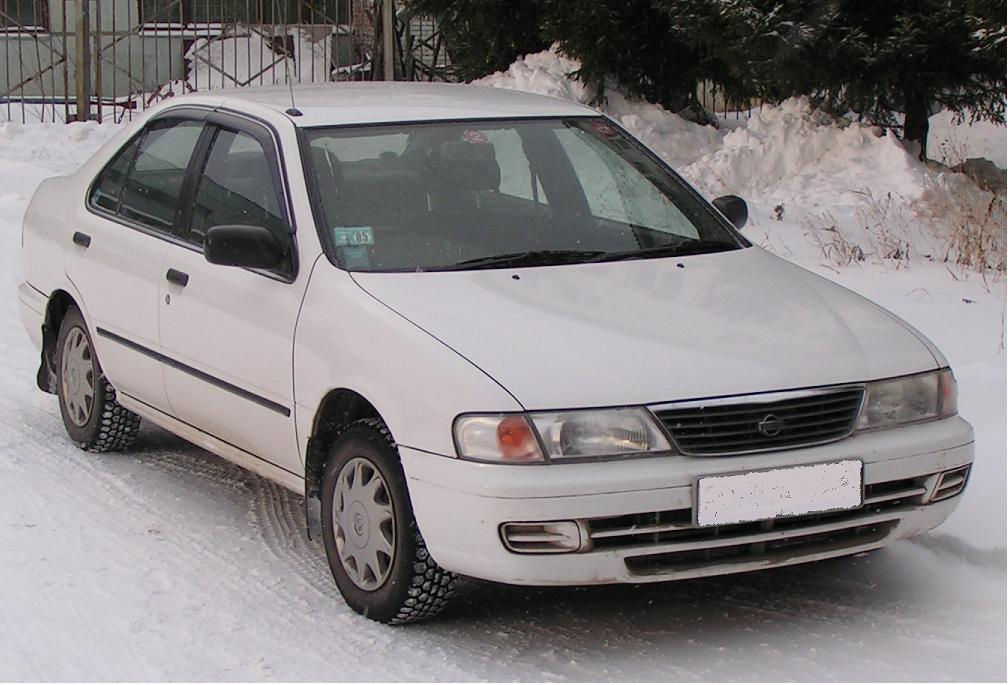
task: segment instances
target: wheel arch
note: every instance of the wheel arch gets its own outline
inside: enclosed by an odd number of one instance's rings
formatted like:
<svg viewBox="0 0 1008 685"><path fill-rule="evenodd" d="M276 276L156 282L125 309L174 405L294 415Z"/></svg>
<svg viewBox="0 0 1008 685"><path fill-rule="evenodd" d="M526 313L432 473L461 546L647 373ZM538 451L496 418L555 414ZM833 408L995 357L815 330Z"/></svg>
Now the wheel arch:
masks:
<svg viewBox="0 0 1008 685"><path fill-rule="evenodd" d="M320 496L322 479L329 453L329 449L342 432L354 423L362 419L373 418L385 421L375 405L362 394L350 388L338 388L328 391L319 404L312 421L312 427L305 454L305 502L309 536L313 537L321 533L321 503Z"/></svg>
<svg viewBox="0 0 1008 685"><path fill-rule="evenodd" d="M37 383L39 388L45 392L52 394L56 394L56 346L62 322L68 312L73 308L83 311L73 296L66 289L56 289L49 297L43 319L42 328L42 345L40 367L37 374Z"/></svg>

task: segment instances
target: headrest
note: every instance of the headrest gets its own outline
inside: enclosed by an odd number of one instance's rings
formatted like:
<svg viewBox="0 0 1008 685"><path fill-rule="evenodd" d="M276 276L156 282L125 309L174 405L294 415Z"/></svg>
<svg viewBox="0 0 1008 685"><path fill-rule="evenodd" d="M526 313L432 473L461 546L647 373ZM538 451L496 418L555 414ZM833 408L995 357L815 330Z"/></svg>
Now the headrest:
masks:
<svg viewBox="0 0 1008 685"><path fill-rule="evenodd" d="M431 160L437 175L437 182L442 190L482 191L499 189L501 180L500 167L496 160L494 146L489 143L476 143L464 141L449 141L441 144L435 159Z"/></svg>
<svg viewBox="0 0 1008 685"><path fill-rule="evenodd" d="M313 145L309 147L315 172L319 182L320 190L324 193L329 192L336 193L342 185L343 177L341 162L336 155L324 147Z"/></svg>

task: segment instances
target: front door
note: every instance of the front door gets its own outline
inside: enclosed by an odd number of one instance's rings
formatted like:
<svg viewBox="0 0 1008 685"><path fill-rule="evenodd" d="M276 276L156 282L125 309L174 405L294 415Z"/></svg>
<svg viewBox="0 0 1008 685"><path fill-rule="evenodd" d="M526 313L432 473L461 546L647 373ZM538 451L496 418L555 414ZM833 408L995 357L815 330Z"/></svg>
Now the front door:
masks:
<svg viewBox="0 0 1008 685"><path fill-rule="evenodd" d="M277 148L268 130L241 118L215 114L208 117L212 129L201 172L193 181L190 204L182 219L184 239L189 247L170 246L160 285L160 337L167 394L174 416L216 437L298 476L303 473L295 433L292 364L293 335L306 279L297 280L288 200L277 160ZM202 255L206 231L215 225L259 225L274 231L289 248L290 262L273 272L209 264Z"/></svg>

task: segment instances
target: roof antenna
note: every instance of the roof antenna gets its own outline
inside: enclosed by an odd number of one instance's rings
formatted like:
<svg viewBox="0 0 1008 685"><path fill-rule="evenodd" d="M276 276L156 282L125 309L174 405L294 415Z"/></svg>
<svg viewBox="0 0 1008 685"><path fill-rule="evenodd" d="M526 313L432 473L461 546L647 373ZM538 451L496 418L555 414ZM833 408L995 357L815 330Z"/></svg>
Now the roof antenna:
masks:
<svg viewBox="0 0 1008 685"><path fill-rule="evenodd" d="M287 23L283 24L285 32L284 38L285 74L289 89L291 105L289 109L285 110L285 114L294 117L302 116L302 112L296 108L294 93L294 88L290 73L290 62L294 59L293 50L288 57L286 42L289 34L287 34ZM278 0L272 0L275 21L279 14ZM274 32L276 25L274 24Z"/></svg>

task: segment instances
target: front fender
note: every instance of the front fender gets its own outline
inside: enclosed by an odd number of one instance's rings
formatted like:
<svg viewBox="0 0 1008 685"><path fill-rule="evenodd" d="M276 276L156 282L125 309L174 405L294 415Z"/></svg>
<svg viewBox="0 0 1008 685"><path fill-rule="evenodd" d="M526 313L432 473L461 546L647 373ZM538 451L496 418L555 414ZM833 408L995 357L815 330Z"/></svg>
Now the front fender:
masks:
<svg viewBox="0 0 1008 685"><path fill-rule="evenodd" d="M462 413L519 411L523 408L511 394L468 360L361 289L348 272L341 271L323 258L317 261L305 297L295 335L294 356L295 393L299 444L305 453L317 410L326 394L334 388L349 388L362 395L377 409L398 444L437 455L455 456L451 427L455 417Z"/></svg>

